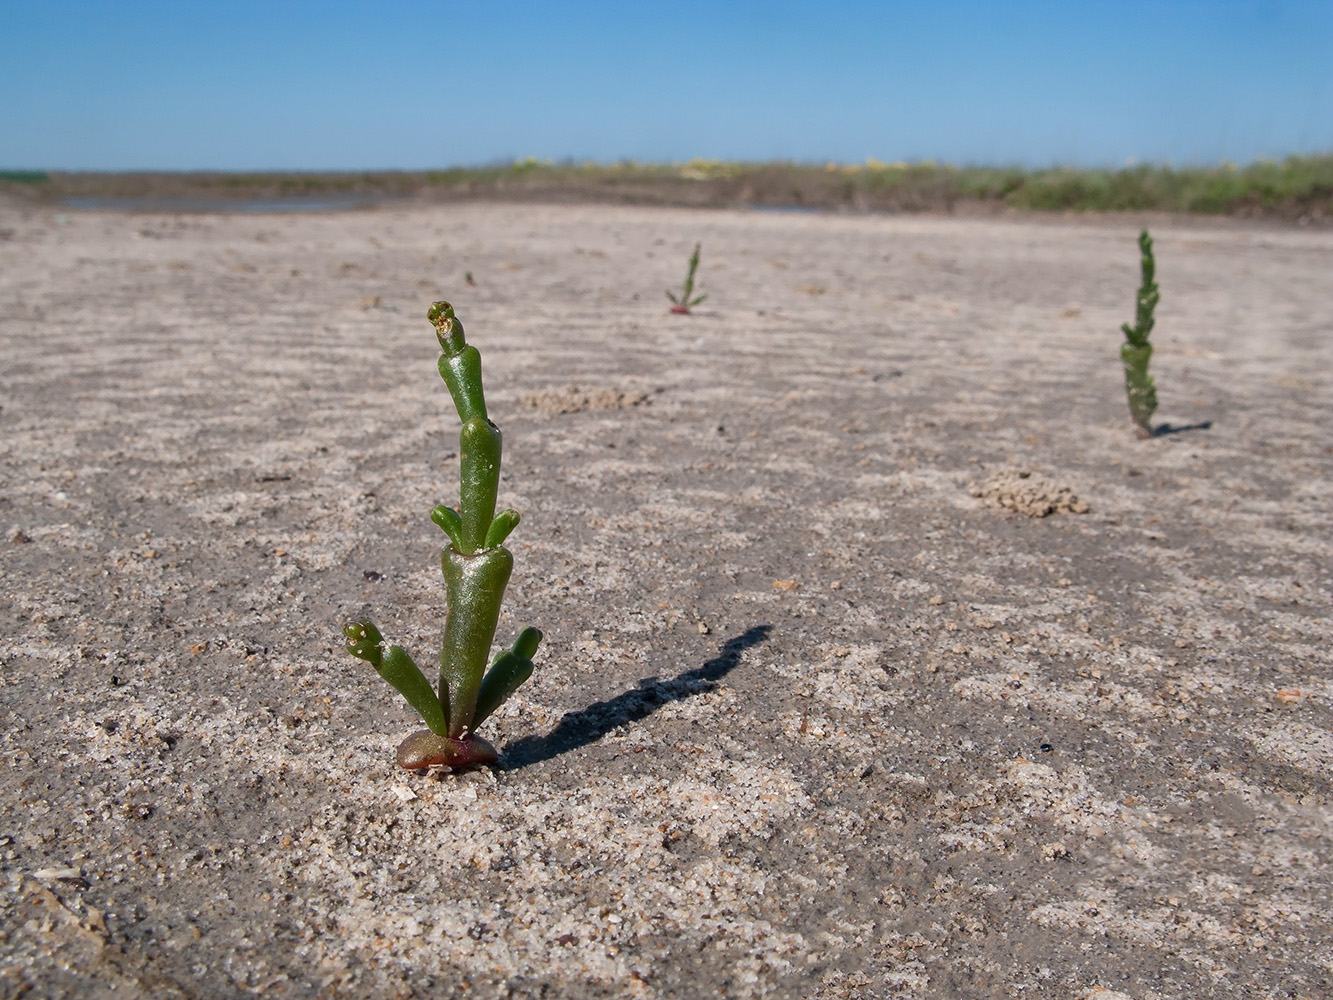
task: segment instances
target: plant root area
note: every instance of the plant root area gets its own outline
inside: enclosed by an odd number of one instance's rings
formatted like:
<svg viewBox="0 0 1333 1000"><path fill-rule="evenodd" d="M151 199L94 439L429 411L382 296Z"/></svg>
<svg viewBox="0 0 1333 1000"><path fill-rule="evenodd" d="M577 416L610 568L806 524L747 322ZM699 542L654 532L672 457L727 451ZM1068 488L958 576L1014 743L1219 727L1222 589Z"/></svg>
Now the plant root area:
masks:
<svg viewBox="0 0 1333 1000"><path fill-rule="evenodd" d="M395 205L329 214L137 214L0 204L0 993L39 997L724 997L1156 1000L1333 996L1333 232L1268 223L1112 216L954 218L558 205ZM367 612L423 665L434 662L445 612L433 505L457 501L457 418L439 376L427 305L448 297L483 356L489 412L506 436L500 503L523 513L498 643L535 624L546 633L533 678L481 728L500 755L496 765L403 771L394 750L420 723L392 690L342 648L340 622ZM1129 421L1118 351L1138 280L1136 236L1151 225L1162 293L1154 336L1160 432L1142 441ZM697 240L704 307L672 316L666 299Z"/></svg>

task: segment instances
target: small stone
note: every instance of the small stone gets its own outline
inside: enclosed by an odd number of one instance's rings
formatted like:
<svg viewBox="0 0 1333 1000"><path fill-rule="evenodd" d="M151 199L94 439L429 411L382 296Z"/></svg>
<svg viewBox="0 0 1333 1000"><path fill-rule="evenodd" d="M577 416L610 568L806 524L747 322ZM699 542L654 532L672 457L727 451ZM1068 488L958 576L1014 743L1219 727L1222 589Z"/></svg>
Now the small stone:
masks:
<svg viewBox="0 0 1333 1000"><path fill-rule="evenodd" d="M51 867L40 869L33 873L34 878L48 881L77 880L82 878L80 870L75 868L65 866L63 867Z"/></svg>

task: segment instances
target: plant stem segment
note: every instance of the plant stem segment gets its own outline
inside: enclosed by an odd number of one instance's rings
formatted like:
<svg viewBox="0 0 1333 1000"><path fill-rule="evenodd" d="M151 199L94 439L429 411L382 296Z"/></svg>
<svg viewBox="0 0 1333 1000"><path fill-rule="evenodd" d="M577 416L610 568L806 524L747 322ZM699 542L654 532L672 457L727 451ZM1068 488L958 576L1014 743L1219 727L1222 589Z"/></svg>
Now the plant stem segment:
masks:
<svg viewBox="0 0 1333 1000"><path fill-rule="evenodd" d="M448 705L449 724L448 735L456 738L473 727L477 700L497 624L502 599L513 565L512 554L502 546L471 555L460 554L452 546L442 551L441 566L446 585L447 603L445 630L440 657L440 701Z"/></svg>

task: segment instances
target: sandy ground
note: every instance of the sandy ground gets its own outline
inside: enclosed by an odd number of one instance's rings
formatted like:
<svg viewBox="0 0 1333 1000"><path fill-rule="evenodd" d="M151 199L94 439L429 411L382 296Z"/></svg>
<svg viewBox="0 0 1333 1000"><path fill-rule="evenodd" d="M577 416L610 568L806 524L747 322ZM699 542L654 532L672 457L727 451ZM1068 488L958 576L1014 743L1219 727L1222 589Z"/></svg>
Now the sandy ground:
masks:
<svg viewBox="0 0 1333 1000"><path fill-rule="evenodd" d="M979 220L473 204L326 215L155 216L0 207L0 682L0 988L25 997L612 997L1315 998L1333 995L1333 623L1333 232L1154 219L1162 297L1155 337L1161 420L1183 430L1141 442L1129 427L1116 351L1137 283L1137 218ZM451 298L485 361L489 405L507 443L501 502L524 512L500 639L531 623L547 632L534 678L482 730L505 751L498 769L424 776L395 769L392 751L416 720L388 686L340 648L339 622L370 609L387 635L430 664L443 620L433 504L456 498L457 427L424 311L434 298ZM668 316L664 295L699 239L706 304L692 317Z"/></svg>

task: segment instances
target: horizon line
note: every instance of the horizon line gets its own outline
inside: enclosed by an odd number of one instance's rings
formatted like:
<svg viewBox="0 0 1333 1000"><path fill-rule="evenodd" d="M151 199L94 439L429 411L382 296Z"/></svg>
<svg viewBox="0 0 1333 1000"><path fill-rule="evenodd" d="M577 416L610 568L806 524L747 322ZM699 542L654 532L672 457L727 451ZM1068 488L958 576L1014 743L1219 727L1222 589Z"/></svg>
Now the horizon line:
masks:
<svg viewBox="0 0 1333 1000"><path fill-rule="evenodd" d="M484 162L407 167L249 167L245 168L183 167L81 168L0 165L0 180L7 174L202 174L233 175L268 174L404 174L501 169L519 167L550 169L607 169L619 167L650 168L707 168L780 166L831 170L903 170L917 168L952 170L1005 170L1031 173L1049 171L1086 171L1247 169L1254 166L1277 165L1294 160L1333 158L1333 148L1322 150L1262 156L1243 162L1228 159L1180 162L1129 157L1119 164L1080 164L1056 161L1043 166L1028 166L1015 162L947 162L929 158L883 160L872 156L860 161L782 158L759 160L696 157L680 160L641 160L630 156L606 160L587 158L498 157Z"/></svg>

